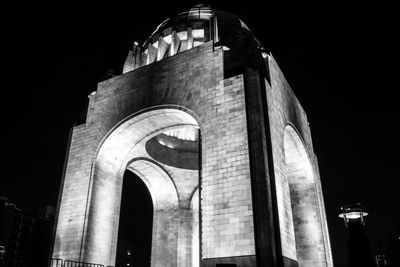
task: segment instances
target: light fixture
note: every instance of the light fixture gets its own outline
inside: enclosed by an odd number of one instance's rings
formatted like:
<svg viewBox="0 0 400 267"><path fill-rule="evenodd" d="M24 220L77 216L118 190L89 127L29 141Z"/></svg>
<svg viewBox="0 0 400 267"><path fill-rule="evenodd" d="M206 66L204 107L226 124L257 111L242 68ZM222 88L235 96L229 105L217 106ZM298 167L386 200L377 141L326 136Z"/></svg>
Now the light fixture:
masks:
<svg viewBox="0 0 400 267"><path fill-rule="evenodd" d="M96 91L91 92L88 96L88 98L89 98L95 95L96 93Z"/></svg>
<svg viewBox="0 0 400 267"><path fill-rule="evenodd" d="M364 211L364 210L363 206L359 203L354 204L342 206L341 209L342 212L338 215L340 218L344 219L344 222L346 226L347 226L349 222L354 221L358 221L362 224L364 224L364 217L368 215L368 213Z"/></svg>

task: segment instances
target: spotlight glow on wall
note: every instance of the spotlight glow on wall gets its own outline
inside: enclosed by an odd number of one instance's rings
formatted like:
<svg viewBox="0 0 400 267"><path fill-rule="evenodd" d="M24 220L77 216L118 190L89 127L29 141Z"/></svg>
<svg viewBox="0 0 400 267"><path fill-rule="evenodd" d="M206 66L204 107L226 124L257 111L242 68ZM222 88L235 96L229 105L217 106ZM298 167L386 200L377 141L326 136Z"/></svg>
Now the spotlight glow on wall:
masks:
<svg viewBox="0 0 400 267"><path fill-rule="evenodd" d="M183 127L181 128L170 130L163 132L165 135L177 138L178 139L189 141L197 141L198 139L198 129L193 127Z"/></svg>

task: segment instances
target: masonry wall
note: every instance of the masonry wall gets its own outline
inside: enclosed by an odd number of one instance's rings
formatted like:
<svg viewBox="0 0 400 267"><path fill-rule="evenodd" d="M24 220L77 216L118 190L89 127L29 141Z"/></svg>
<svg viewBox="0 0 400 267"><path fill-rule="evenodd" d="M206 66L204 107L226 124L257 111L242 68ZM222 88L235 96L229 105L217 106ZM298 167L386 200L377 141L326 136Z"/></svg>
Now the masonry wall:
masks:
<svg viewBox="0 0 400 267"><path fill-rule="evenodd" d="M236 76L226 80L215 88L202 92L206 98L206 105L211 107L211 111L207 115L203 129L203 163L201 193L203 199L202 204L202 250L204 258L214 258L251 255L255 254L253 215L250 175L249 157L243 80L242 76Z"/></svg>
<svg viewBox="0 0 400 267"><path fill-rule="evenodd" d="M221 48L215 49L210 42L203 45L100 83L96 94L90 97L89 107L86 124L76 127L73 133L61 201L53 257L72 260L87 260L108 265L114 265L106 259L112 259L111 250L94 253L93 250L100 249L98 244L93 244L88 241L90 236L101 234L91 221L91 210L95 210L96 203L92 203L93 163L96 158L96 152L106 134L119 122L126 117L146 108L164 105L170 107L176 105L192 111L199 120L203 139L201 202L202 209L201 234L201 254L204 267L210 259L242 256L241 261L248 256L253 259L255 254L249 165L246 130L246 117L242 76L236 76L224 81L223 74L223 52ZM104 255L100 260L95 255Z"/></svg>
<svg viewBox="0 0 400 267"><path fill-rule="evenodd" d="M321 234L321 242L317 244L312 248L318 256L320 260L312 263L312 266L333 266L328 234L325 211L319 174L317 159L313 151L311 135L307 116L301 105L291 89L279 67L273 57L270 57L268 61L270 72L271 85L265 80L265 85L267 97L269 122L273 155L274 171L279 219L279 224L282 254L284 258L297 260L295 237L292 212L288 178L286 172L283 138L286 126L290 125L297 130L302 140L308 155L310 161L315 182L312 190L316 190L318 217L319 227L315 230Z"/></svg>
<svg viewBox="0 0 400 267"><path fill-rule="evenodd" d="M61 201L59 208L59 214L55 239L53 257L78 261L82 245L82 241L84 219L86 211L86 206L82 204L87 203L87 197L89 186L89 176L93 157L89 156L94 153L94 149L90 145L91 140L86 134L86 125L81 125L74 128L71 141L69 156L65 173L65 178Z"/></svg>
<svg viewBox="0 0 400 267"><path fill-rule="evenodd" d="M96 94L91 96L86 123L74 128L60 205L53 257L71 260L82 260L109 265L114 265L115 251L111 244L116 244L115 234L107 235L115 227L111 224L99 227L93 220L99 214L94 196L102 196L101 185L109 183L104 174L99 182L94 174L94 163L97 159L97 152L115 126L126 118L150 108L174 108L183 110L195 118L200 126L202 139L202 149L201 181L199 194L201 198L200 243L201 267L214 266L218 264L236 264L240 266L278 266L282 257L284 262L296 264L297 257L289 187L285 173L283 145L284 130L288 122L294 126L303 140L312 164L318 199L320 229L323 235L323 242L316 244L327 266L332 266L327 228L317 161L312 148L311 136L306 115L273 58L268 62L271 83L267 82L257 70L246 68L243 74L228 78L224 78L224 51L210 42L203 45L99 83ZM189 214L182 214L182 224L188 225L191 219ZM119 205L115 205L114 214L118 214ZM92 240L103 240L104 244L98 244ZM114 216L113 224L119 218ZM179 235L189 235L183 231ZM118 169L123 166L111 166ZM115 194L121 193L116 189Z"/></svg>

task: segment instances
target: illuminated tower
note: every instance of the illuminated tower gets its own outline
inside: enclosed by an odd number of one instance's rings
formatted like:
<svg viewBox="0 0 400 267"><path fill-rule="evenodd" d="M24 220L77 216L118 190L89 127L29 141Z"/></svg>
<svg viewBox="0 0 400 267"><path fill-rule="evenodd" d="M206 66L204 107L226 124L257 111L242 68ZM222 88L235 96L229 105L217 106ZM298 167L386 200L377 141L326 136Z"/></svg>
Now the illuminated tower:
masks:
<svg viewBox="0 0 400 267"><path fill-rule="evenodd" d="M147 185L153 200L154 212L152 236L151 266L217 266L227 264L234 266L332 266L330 247L317 159L314 153L307 116L272 56L268 54L243 21L234 15L202 6L197 6L161 23L143 44L134 43L124 65L123 74L99 83L97 90L90 95L86 122L73 128L61 194L53 257L68 260L114 265L115 261L123 173L127 171L134 172Z"/></svg>

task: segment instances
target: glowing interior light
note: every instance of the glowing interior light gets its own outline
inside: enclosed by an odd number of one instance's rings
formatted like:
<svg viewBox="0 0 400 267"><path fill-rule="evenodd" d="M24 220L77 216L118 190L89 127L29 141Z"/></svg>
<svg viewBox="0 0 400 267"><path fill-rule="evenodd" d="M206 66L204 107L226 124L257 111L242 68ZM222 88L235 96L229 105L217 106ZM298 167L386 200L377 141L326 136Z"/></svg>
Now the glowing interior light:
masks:
<svg viewBox="0 0 400 267"><path fill-rule="evenodd" d="M156 48L158 48L158 41L157 41L153 43L152 46Z"/></svg>
<svg viewBox="0 0 400 267"><path fill-rule="evenodd" d="M165 135L177 138L178 139L189 141L194 141L198 140L198 129L193 127L182 127L184 128L173 129L175 130L170 130L163 132Z"/></svg>
<svg viewBox="0 0 400 267"><path fill-rule="evenodd" d="M262 54L263 58L267 58L268 56L269 55L265 52L262 52Z"/></svg>
<svg viewBox="0 0 400 267"><path fill-rule="evenodd" d="M187 31L180 31L182 32L177 32L178 39L179 38L181 41L186 40L187 40Z"/></svg>
<svg viewBox="0 0 400 267"><path fill-rule="evenodd" d="M356 212L351 212L343 213L339 214L340 219L341 218L354 219L360 219L358 218L364 217L368 215L368 213L366 212L354 211Z"/></svg>
<svg viewBox="0 0 400 267"><path fill-rule="evenodd" d="M193 28L192 33L193 38L204 38L204 29L194 29Z"/></svg>
<svg viewBox="0 0 400 267"><path fill-rule="evenodd" d="M168 44L171 44L172 39L172 35L170 35L172 34L168 35L164 37L163 36L163 40Z"/></svg>
<svg viewBox="0 0 400 267"><path fill-rule="evenodd" d="M134 45L138 46L140 44L136 41L135 40Z"/></svg>
<svg viewBox="0 0 400 267"><path fill-rule="evenodd" d="M198 46L203 44L205 42L198 41L194 41L193 44L194 47Z"/></svg>
<svg viewBox="0 0 400 267"><path fill-rule="evenodd" d="M210 19L212 15L212 14L211 10L200 10L200 14L199 15L200 19Z"/></svg>

